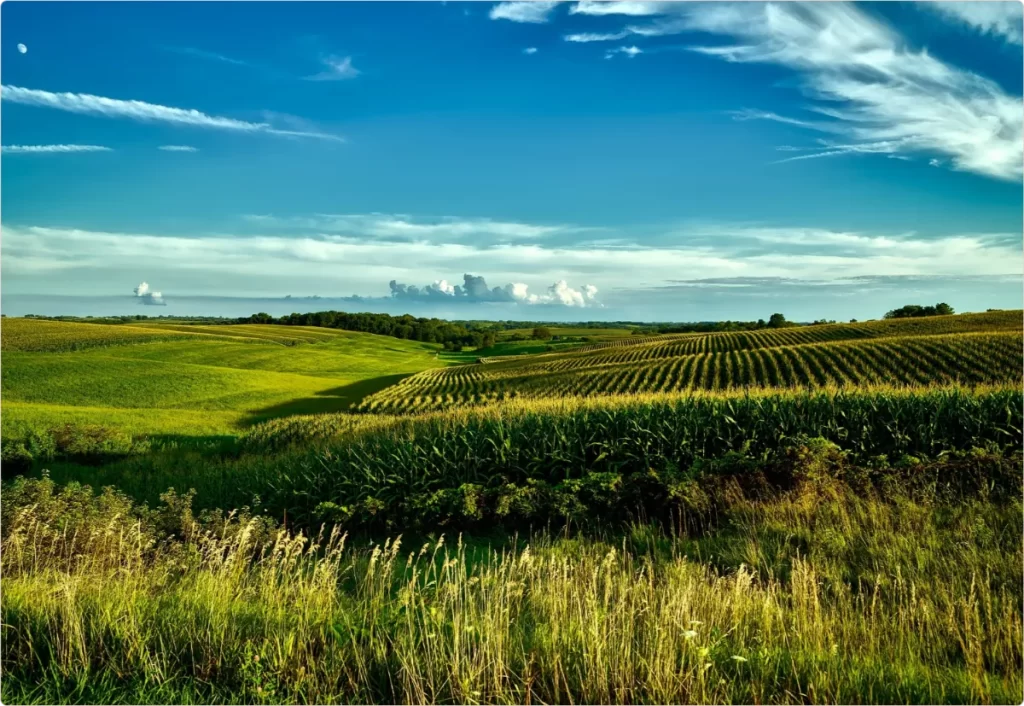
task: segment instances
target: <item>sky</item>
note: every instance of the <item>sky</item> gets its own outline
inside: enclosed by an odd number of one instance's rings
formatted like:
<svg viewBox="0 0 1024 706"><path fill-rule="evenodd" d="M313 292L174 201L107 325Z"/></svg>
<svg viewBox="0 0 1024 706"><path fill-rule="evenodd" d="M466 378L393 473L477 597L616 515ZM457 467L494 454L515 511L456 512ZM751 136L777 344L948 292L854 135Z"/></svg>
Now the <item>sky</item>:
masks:
<svg viewBox="0 0 1024 706"><path fill-rule="evenodd" d="M0 4L0 306L5 314L279 314L328 308L477 319L694 321L765 318L777 311L794 320L875 318L903 304L947 302L959 311L1022 307L1022 110L1024 33L1021 2L758 3L609 1L605 2L42 3L11 1Z"/></svg>

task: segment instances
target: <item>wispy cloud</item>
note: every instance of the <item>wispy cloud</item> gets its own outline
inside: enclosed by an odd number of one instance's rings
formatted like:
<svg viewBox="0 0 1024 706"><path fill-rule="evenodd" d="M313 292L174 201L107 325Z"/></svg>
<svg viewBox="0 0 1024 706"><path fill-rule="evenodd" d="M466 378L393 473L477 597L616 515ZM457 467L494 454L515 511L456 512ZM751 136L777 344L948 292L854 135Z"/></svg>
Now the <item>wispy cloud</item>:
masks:
<svg viewBox="0 0 1024 706"><path fill-rule="evenodd" d="M325 69L319 73L305 77L305 80L314 81L333 81L353 79L360 75L361 72L353 66L351 57L347 56L345 57L330 56L320 59Z"/></svg>
<svg viewBox="0 0 1024 706"><path fill-rule="evenodd" d="M522 23L545 23L549 21L551 12L560 3L543 0L528 0L526 1L518 1L500 2L490 10L489 17L493 20L502 19Z"/></svg>
<svg viewBox="0 0 1024 706"><path fill-rule="evenodd" d="M15 86L3 86L0 90L0 99L19 104L56 109L74 113L114 118L121 118L143 122L161 122L188 126L248 133L259 133L285 136L304 137L335 141L344 141L342 137L318 132L278 129L268 123L256 123L207 114L197 110L165 106L134 100L122 100L86 94L68 93L58 93Z"/></svg>
<svg viewBox="0 0 1024 706"><path fill-rule="evenodd" d="M249 233L189 237L10 225L4 222L4 274L30 285L46 274L80 287L82 282L111 283L140 272L164 282L174 282L179 294L214 294L226 291L256 295L299 289L334 294L383 295L382 282L428 282L435 273L487 272L497 283L524 283L541 287L560 280L589 283L605 292L647 290L678 279L775 277L830 283L857 277L904 276L1020 276L1021 243L1019 233L967 233L927 238L910 233L868 233L814 228L776 227L723 223L666 230L658 245L615 247L598 244L561 245L551 241L532 239L485 246L476 239L393 239L353 237L345 233Z"/></svg>
<svg viewBox="0 0 1024 706"><path fill-rule="evenodd" d="M113 150L109 147L93 145L61 144L56 144L52 145L3 145L0 149L4 154L44 154L67 153L100 152L109 152Z"/></svg>
<svg viewBox="0 0 1024 706"><path fill-rule="evenodd" d="M221 54L192 47L164 47L167 51L195 57L242 67L250 67L254 66L250 62L226 56Z"/></svg>
<svg viewBox="0 0 1024 706"><path fill-rule="evenodd" d="M807 121L766 113L755 116L833 133L844 138L844 150L823 150L819 157L870 151L887 154L940 156L954 169L1006 180L1019 180L1022 173L1022 115L1019 96L1011 96L994 81L943 62L924 51L911 50L901 35L852 4L832 2L812 3L706 3L580 2L570 11L577 14L657 16L647 24L629 26L622 30L641 37L700 32L728 38L730 44L688 47L694 51L735 63L768 63L786 66L802 75L802 89L813 102L810 109L831 120ZM1009 25L991 20L986 26L1003 30Z"/></svg>
<svg viewBox="0 0 1024 706"><path fill-rule="evenodd" d="M160 145L157 149L170 152L179 152L194 153L199 151L199 149L195 147L186 145Z"/></svg>
<svg viewBox="0 0 1024 706"><path fill-rule="evenodd" d="M564 35L563 37L564 41L575 43L585 43L611 41L622 39L630 35L630 31L623 31L614 33L579 33Z"/></svg>
<svg viewBox="0 0 1024 706"><path fill-rule="evenodd" d="M950 20L967 26L983 34L990 34L1001 38L1007 42L1016 45L1024 45L1024 15L1020 1L999 1L977 0L972 2L957 1L923 2L916 4L917 7L938 12Z"/></svg>
<svg viewBox="0 0 1024 706"><path fill-rule="evenodd" d="M417 217L401 214L375 214L316 214L308 216L281 217L270 215L247 215L243 218L251 224L267 228L307 230L404 241L456 241L468 238L484 239L488 242L534 239L561 234L577 233L588 230L577 226L536 224L480 218L441 217L437 218Z"/></svg>
<svg viewBox="0 0 1024 706"><path fill-rule="evenodd" d="M523 53L527 55L532 55L537 53L538 51L537 47L528 47L523 49Z"/></svg>
<svg viewBox="0 0 1024 706"><path fill-rule="evenodd" d="M621 53L631 59L644 52L636 46L622 46L606 51L604 58L607 59L611 59Z"/></svg>
<svg viewBox="0 0 1024 706"><path fill-rule="evenodd" d="M582 0L571 7L570 14L596 15L600 16L607 15L646 16L671 11L672 2L643 2L627 0Z"/></svg>

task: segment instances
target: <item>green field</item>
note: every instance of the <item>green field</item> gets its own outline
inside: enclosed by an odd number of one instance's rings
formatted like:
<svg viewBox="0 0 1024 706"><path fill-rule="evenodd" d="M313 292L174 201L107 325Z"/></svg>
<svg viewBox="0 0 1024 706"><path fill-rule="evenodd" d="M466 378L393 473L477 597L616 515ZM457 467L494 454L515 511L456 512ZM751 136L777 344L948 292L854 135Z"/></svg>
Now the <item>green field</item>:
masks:
<svg viewBox="0 0 1024 706"><path fill-rule="evenodd" d="M436 357L437 346L373 335L304 327L140 325L112 326L12 319L3 322L4 370L2 381L4 435L21 436L30 429L72 422L126 426L135 434L238 433L254 421L287 415L338 412L411 373L445 364ZM98 336L89 327L100 329Z"/></svg>
<svg viewBox="0 0 1024 706"><path fill-rule="evenodd" d="M3 321L2 653L4 703L1018 703L1024 700L1024 568L1022 311L702 334L629 335L626 329L588 330L589 342L503 341L484 351L442 352L437 345L315 327L168 323L95 324L9 319Z"/></svg>

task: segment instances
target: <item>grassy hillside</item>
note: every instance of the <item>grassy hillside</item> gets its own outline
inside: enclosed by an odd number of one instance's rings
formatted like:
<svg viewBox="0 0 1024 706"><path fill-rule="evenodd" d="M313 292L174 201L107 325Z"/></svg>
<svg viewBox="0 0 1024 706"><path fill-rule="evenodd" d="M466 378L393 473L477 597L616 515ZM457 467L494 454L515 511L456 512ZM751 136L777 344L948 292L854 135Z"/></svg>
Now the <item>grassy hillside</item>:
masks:
<svg viewBox="0 0 1024 706"><path fill-rule="evenodd" d="M141 434L172 434L185 432L236 433L248 422L280 416L340 411L408 374L444 363L436 358L436 346L369 334L298 327L266 326L102 325L11 319L3 322L3 434L16 436L63 423L102 424Z"/></svg>
<svg viewBox="0 0 1024 706"><path fill-rule="evenodd" d="M0 347L5 353L9 351L72 351L96 347L127 345L165 340L179 340L191 338L185 333L176 330L116 325L66 322L5 317L0 325Z"/></svg>
<svg viewBox="0 0 1024 706"><path fill-rule="evenodd" d="M367 412L401 413L482 403L514 397L541 397L759 387L852 387L876 384L922 386L953 383L974 384L1020 380L1024 359L1021 352L1021 311L912 320L829 325L743 332L633 337L571 351L510 358L487 358L476 364L422 372L367 398L360 407Z"/></svg>

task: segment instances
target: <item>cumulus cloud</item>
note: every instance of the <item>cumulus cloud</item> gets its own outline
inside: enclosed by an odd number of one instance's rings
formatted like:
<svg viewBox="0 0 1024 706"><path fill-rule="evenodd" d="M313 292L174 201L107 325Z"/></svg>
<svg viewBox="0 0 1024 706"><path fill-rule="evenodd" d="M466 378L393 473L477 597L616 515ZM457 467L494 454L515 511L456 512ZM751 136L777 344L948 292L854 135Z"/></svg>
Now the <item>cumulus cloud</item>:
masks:
<svg viewBox="0 0 1024 706"><path fill-rule="evenodd" d="M489 288L484 277L466 273L462 285L452 285L443 279L422 287L403 284L393 280L389 283L392 298L402 300L454 300L470 303L493 302L518 303L533 305L558 305L572 307L588 307L601 306L596 297L598 291L597 287L589 284L578 290L571 288L565 280L560 280L548 287L546 291L540 294L530 293L528 285L521 283L513 283Z"/></svg>
<svg viewBox="0 0 1024 706"><path fill-rule="evenodd" d="M43 154L66 153L97 152L108 152L113 150L109 147L94 145L57 144L53 145L5 145L0 148L0 152L7 154Z"/></svg>
<svg viewBox="0 0 1024 706"><path fill-rule="evenodd" d="M542 0L528 0L526 1L518 1L500 2L490 10L489 17L494 20L502 19L520 23L544 23L548 22L552 11L559 3Z"/></svg>
<svg viewBox="0 0 1024 706"><path fill-rule="evenodd" d="M22 43L18 43L17 46L18 51L22 54L26 54L28 50L27 46Z"/></svg>
<svg viewBox="0 0 1024 706"><path fill-rule="evenodd" d="M170 152L185 152L190 153L199 152L198 148L186 145L160 145L157 149Z"/></svg>
<svg viewBox="0 0 1024 706"><path fill-rule="evenodd" d="M967 26L983 34L990 34L1001 38L1007 42L1016 45L1024 45L1024 15L1020 1L991 1L987 0L963 1L922 2L915 6L937 12L950 20Z"/></svg>
<svg viewBox="0 0 1024 706"><path fill-rule="evenodd" d="M161 292L152 290L147 282L143 281L134 290L135 296L141 304L150 305L162 306L166 305Z"/></svg>
<svg viewBox="0 0 1024 706"><path fill-rule="evenodd" d="M842 136L844 149L820 149L820 157L869 152L943 157L950 168L1005 180L1021 179L1024 125L1019 96L1011 96L995 82L908 47L906 40L891 28L852 4L833 2L809 3L708 3L584 2L572 6L571 14L651 16L650 22L626 26L622 32L642 38L701 32L727 39L726 44L692 46L688 49L734 63L772 63L792 69L802 77L801 88L814 102L810 108L825 119L810 121L764 113L760 116ZM1015 8L956 11L972 17L971 24L1012 38L1022 25L1019 19L1006 20L1006 14L1021 13L1017 3L1004 3Z"/></svg>
<svg viewBox="0 0 1024 706"><path fill-rule="evenodd" d="M351 56L342 57L329 56L320 59L325 69L319 73L306 77L305 80L314 81L334 81L352 79L360 75L361 72L353 66Z"/></svg>
<svg viewBox="0 0 1024 706"><path fill-rule="evenodd" d="M316 132L279 129L268 123L256 123L225 117L209 115L194 109L183 109L133 100L122 100L86 94L59 93L6 85L0 88L0 99L20 104L62 110L68 112L112 118L121 118L143 122L161 122L180 125L256 134L260 133L284 136L305 137L336 141L344 141L342 137Z"/></svg>

